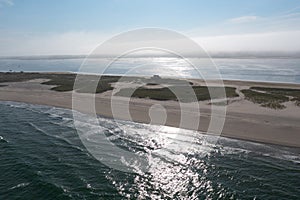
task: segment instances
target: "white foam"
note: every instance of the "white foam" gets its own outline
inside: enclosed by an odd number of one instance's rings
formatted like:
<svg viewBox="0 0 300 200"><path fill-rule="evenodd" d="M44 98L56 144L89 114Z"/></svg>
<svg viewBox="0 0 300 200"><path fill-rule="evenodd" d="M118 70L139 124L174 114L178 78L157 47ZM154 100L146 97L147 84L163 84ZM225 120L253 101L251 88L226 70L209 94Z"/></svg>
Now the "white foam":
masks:
<svg viewBox="0 0 300 200"><path fill-rule="evenodd" d="M198 153L219 152L222 154L238 154L242 153L249 154L250 152L279 159L300 163L299 151L293 152L293 148L282 148L275 146L258 143L244 141L220 137L220 144L215 144L216 137L203 135L198 132L163 126L150 125L98 117L98 123L88 115L74 111L78 119L84 119L77 122L82 132L85 132L91 135L100 131L108 131L114 135L109 138L110 140L121 139L125 143L129 141L145 147L149 147L156 151L165 148L166 151L175 152L179 154L184 153L193 154ZM62 126L66 126L74 128L73 121L72 110L46 106L34 105L24 103L12 102L6 101L8 102L0 102L1 103L12 107L28 109L32 111L49 114L50 117L61 119L61 123L57 122L52 122ZM50 135L45 131L33 124L32 125L37 129L50 136L55 137L60 137L58 136ZM5 140L1 135L0 140Z"/></svg>
<svg viewBox="0 0 300 200"><path fill-rule="evenodd" d="M24 187L28 186L30 183L26 182L25 183L21 183L17 185L10 188L12 190L17 188Z"/></svg>

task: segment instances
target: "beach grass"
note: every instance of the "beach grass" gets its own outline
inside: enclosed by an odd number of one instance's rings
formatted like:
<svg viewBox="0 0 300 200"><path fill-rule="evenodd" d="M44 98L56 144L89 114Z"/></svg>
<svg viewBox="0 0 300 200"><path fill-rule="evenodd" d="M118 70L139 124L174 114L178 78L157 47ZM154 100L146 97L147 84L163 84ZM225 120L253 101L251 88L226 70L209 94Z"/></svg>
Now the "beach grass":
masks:
<svg viewBox="0 0 300 200"><path fill-rule="evenodd" d="M51 90L60 91L58 92L72 91L73 89L74 82L76 77L74 74L52 74L54 75L46 76L48 80L49 79L51 80L47 81L46 81L41 84L50 85L52 85L56 87L52 87Z"/></svg>
<svg viewBox="0 0 300 200"><path fill-rule="evenodd" d="M290 101L288 100L290 99L286 96L281 94L274 94L265 92L261 92L253 90L252 91L252 88L248 89L242 90L241 91L245 96L246 99L254 103L259 104L264 107L266 107L274 109L284 109L285 107L282 103Z"/></svg>
<svg viewBox="0 0 300 200"><path fill-rule="evenodd" d="M154 80L151 78L144 77L116 76L105 75L101 76L93 75L83 75L77 76L77 74L69 73L35 73L9 72L5 73L0 73L0 83L11 82L21 82L36 79L49 79L41 84L54 86L50 89L52 90L60 92L67 92L75 90L81 93L101 93L113 89L111 84L119 81L124 82L135 82L144 83L148 86L156 86L166 84L171 85L170 89L168 88L149 89L143 88L138 88L132 96L142 98L149 98L159 100L178 100L175 96L181 96L180 101L187 102L191 101L191 97L195 92L197 100L207 100L211 99L210 97L208 88L203 86L192 86L194 92L188 91L192 83L184 80L169 78L161 78ZM238 96L235 92L235 88L226 87L225 89L228 97L234 97ZM212 87L209 89L215 93L220 93L222 88ZM171 91L177 91L176 95ZM121 93L125 93L123 90ZM219 97L213 97L214 99Z"/></svg>
<svg viewBox="0 0 300 200"><path fill-rule="evenodd" d="M300 89L284 88L278 88L260 87L252 87L249 89L253 90L266 93L271 94L278 96L284 96L289 98L289 100L294 102L296 106L300 106Z"/></svg>
<svg viewBox="0 0 300 200"><path fill-rule="evenodd" d="M50 79L41 84L50 85L54 86L50 89L59 92L64 92L71 91L75 89L79 92L86 93L101 93L113 89L110 83L117 82L120 78L120 76L101 76L101 77L94 75L81 75L77 77L77 74L67 73L62 74L54 73L32 73L10 72L5 73L0 73L0 83L11 82L20 82L32 80L37 79ZM96 88L95 81L99 81ZM75 80L78 81L75 85L76 89L74 86Z"/></svg>
<svg viewBox="0 0 300 200"><path fill-rule="evenodd" d="M156 86L161 84L155 83L148 83L145 85L150 86Z"/></svg>
<svg viewBox="0 0 300 200"><path fill-rule="evenodd" d="M0 83L4 83L0 87L4 87L7 86L6 82L21 82L36 79L47 79L42 84L54 86L50 89L52 90L60 92L66 92L75 90L81 93L101 93L115 89L111 84L119 81L124 82L129 82L144 83L146 87L130 88L126 88L122 89L115 95L120 96L143 98L165 101L170 100L184 102L188 102L201 101L224 98L223 94L224 88L218 87L197 86L192 83L185 80L166 78L159 78L155 80L145 77L127 77L104 75L105 76L91 75L82 75L78 76L74 73L44 73L0 72ZM261 87L249 87L251 88L240 91L245 95L245 99L262 106L274 109L284 109L285 107L284 103L290 101L294 102L296 106L300 106L300 89L281 88ZM238 97L235 87L225 87L226 98ZM146 86L161 86L160 88L152 88Z"/></svg>
<svg viewBox="0 0 300 200"><path fill-rule="evenodd" d="M145 98L164 101L170 100L184 102L189 102L209 100L213 99L224 98L223 94L224 88L220 87L216 87L196 86L190 87L186 86L178 86L174 86L159 88L150 88L140 87L136 89L132 88L128 88L122 89L114 95L120 96L131 97L141 98ZM235 92L236 88L232 87L225 87L225 91L227 98L238 97L238 94Z"/></svg>
<svg viewBox="0 0 300 200"><path fill-rule="evenodd" d="M113 89L113 88L110 83L116 82L118 81L120 77L116 76L101 76L101 77L93 75L81 75L76 78L76 76L60 76L52 77L52 79L46 82L45 82L41 84L53 85L57 85L54 87L50 89L61 92L76 90L77 92L84 93L101 93ZM94 83L98 82L97 85ZM76 79L76 85L75 82L75 78Z"/></svg>
<svg viewBox="0 0 300 200"><path fill-rule="evenodd" d="M39 73L30 73L12 72L1 72L0 75L0 83L11 82L20 82L27 81L35 79L44 78L46 75L47 74L43 75ZM49 73L48 77L50 75Z"/></svg>
<svg viewBox="0 0 300 200"><path fill-rule="evenodd" d="M251 87L251 89L265 92L277 95L282 95L286 96L290 98L290 100L294 102L296 106L300 106L300 91L299 89L283 88L276 88L258 87Z"/></svg>
<svg viewBox="0 0 300 200"><path fill-rule="evenodd" d="M261 87L251 87L252 90L256 90L268 92L275 94L278 94L290 96L296 96L300 97L300 91L299 89L283 88L277 88Z"/></svg>

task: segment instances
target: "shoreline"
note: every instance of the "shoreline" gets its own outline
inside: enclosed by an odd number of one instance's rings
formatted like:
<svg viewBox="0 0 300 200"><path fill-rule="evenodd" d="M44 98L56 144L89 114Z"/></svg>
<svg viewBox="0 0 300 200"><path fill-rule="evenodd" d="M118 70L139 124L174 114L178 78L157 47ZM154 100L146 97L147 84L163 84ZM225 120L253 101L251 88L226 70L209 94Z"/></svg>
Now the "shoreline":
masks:
<svg viewBox="0 0 300 200"><path fill-rule="evenodd" d="M221 79L225 85L226 84L231 83L231 82L238 83L253 85L258 85L273 86L277 87L280 85L283 87L293 87L300 88L300 81L299 83L295 82L286 82L270 81L252 80L246 79L248 80L238 79ZM99 74L93 73L87 73L81 72L79 73L71 71L25 71L24 74L28 73L45 74L50 74L48 75L55 74L67 74L65 75L71 74L75 75L79 74L84 75L99 76ZM127 77L132 77L132 75L116 74L104 74L100 76L119 76L123 77L129 76ZM183 78L183 79L196 81L203 82L203 79L198 79L194 78L190 77L192 78ZM16 73L17 74L21 72L15 71L11 72L3 71L0 70L0 75L1 73L3 74L8 73L12 74ZM149 78L152 76L148 75L137 75L140 77ZM174 79L177 77L169 76L163 76L163 78L169 78ZM218 80L210 79L206 80L211 82L216 81L220 81Z"/></svg>
<svg viewBox="0 0 300 200"><path fill-rule="evenodd" d="M197 130L199 131L195 130L200 134L205 135L210 135L214 137L222 137L223 139L227 139L239 141L248 142L259 144L263 144L267 145L276 146L283 148L287 148L298 149L300 150L300 147L296 146L289 146L281 144L277 144L268 142L259 141L259 142L255 140L240 138L233 137L220 135L221 136L219 136L212 134L208 134L204 132ZM48 107L62 109L72 111L72 109L65 107L56 106L41 104L37 104L29 103L21 101L10 101L0 100L0 104L2 103L6 104L15 103L25 104L35 106L46 106ZM97 115L97 116L105 119L109 119L111 120L115 118L105 116L98 114ZM148 125L148 123L138 122L131 121L131 122L138 123L146 125ZM188 129L181 129L183 130L190 130ZM129 120L123 120L125 122ZM166 126L168 125L163 125ZM171 125L170 127L172 127ZM176 128L175 126L174 128ZM180 129L182 128L178 128Z"/></svg>
<svg viewBox="0 0 300 200"><path fill-rule="evenodd" d="M290 102L286 103L286 109L282 110L274 110L269 108L265 108L241 98L236 101L231 102L227 107L225 123L221 136L224 137L262 143L300 148L300 108ZM50 90L54 86L41 84L46 80L37 79L21 82L11 82L1 83L1 85L8 85L4 87L0 87L0 101L11 101L31 104L51 106L61 108L72 109L72 92L59 92ZM159 124L174 127L179 127L180 121L180 109L177 102L173 101L161 101L146 99L132 98L130 102L130 112L133 122L149 124L150 120L148 112L151 107L156 104L160 104L166 109L168 116L165 124ZM122 116L113 116L111 109L111 90L95 95L95 102L96 110L98 115L107 118L114 118L127 121L130 119L123 119ZM201 110L199 127L198 131L206 132L210 119L210 107L206 101L202 102L198 102ZM224 85L233 85L237 87L242 87L249 86L249 82L235 81L227 81ZM124 105L124 96L118 99L120 106ZM191 110L188 114L192 117L198 114ZM82 94L82 100L86 99L86 95ZM276 86L284 86L281 84L276 84ZM84 110L77 110L80 112L84 112ZM300 88L297 84L296 88Z"/></svg>

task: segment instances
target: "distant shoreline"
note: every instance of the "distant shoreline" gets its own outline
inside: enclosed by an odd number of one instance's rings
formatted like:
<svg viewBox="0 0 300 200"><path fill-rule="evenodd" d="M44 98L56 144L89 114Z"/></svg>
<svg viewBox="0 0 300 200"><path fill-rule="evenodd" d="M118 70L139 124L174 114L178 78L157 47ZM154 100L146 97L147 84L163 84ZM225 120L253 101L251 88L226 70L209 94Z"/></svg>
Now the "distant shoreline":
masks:
<svg viewBox="0 0 300 200"><path fill-rule="evenodd" d="M246 84L253 85L251 84L260 85L267 85L271 87L273 86L276 87L280 86L283 87L294 87L298 88L298 85L300 88L300 83L293 82L275 81L267 81L269 80L264 81L251 79L219 79L221 80L225 83L224 84L232 82L238 83L239 82ZM29 73L48 74L73 74L78 75L76 74L94 75L99 76L101 75L93 73L89 73L79 72L81 73L70 71L58 71L60 72L52 71L21 71L24 73ZM133 75L113 74L102 74L101 76L131 76ZM3 73L20 73L20 71L11 71L13 72L5 71L1 71L0 69L0 74ZM146 77L152 77L149 75L141 75L139 76ZM168 77L166 76L165 76L163 77L166 78L177 78L173 76ZM199 80L199 79L193 78L185 78L188 79L195 80ZM206 79L209 81L215 81L212 79ZM201 80L199 81L203 80L204 79L200 79ZM1 85L1 81L0 83Z"/></svg>
<svg viewBox="0 0 300 200"><path fill-rule="evenodd" d="M227 115L224 128L221 136L237 139L294 147L300 147L300 107L295 105L295 102L282 97L278 99L272 93L264 100L268 100L269 96L276 98L277 104L270 104L277 109L272 109L250 101L240 96L240 91L247 90L252 87L259 87L263 88L268 87L285 88L278 91L282 93L288 88L293 90L286 90L289 92L300 89L300 84L290 84L251 82L234 81L224 81L225 85L229 87L236 87L240 97L229 98L227 109ZM40 79L18 80L21 82L3 81L0 75L0 85L4 85L0 90L0 101L9 101L22 102L31 104L44 105L72 109L72 91L59 92L52 89L57 86L49 84L40 84L49 81L49 79ZM155 104L160 104L166 109L168 116L165 126L179 127L180 121L180 109L177 101L161 101L149 99L137 98L132 98L130 104L132 106L130 111L132 119L134 122L148 123L150 119L148 113L149 108ZM127 120L119 116L112 115L111 106L111 90L106 90L95 95L95 104L97 113L101 116L110 118L114 117L118 119ZM201 109L199 131L206 132L210 121L211 107L208 100L198 102ZM118 102L122 107L125 97L117 97ZM187 110L191 117L199 114L192 110ZM197 84L202 85L201 80L193 80ZM87 97L83 92L82 97L82 102ZM256 98L252 91L250 98ZM283 104L284 108L278 107ZM85 110L79 110L77 111L85 112ZM23 75L28 76L25 72ZM265 102L267 106L270 105Z"/></svg>

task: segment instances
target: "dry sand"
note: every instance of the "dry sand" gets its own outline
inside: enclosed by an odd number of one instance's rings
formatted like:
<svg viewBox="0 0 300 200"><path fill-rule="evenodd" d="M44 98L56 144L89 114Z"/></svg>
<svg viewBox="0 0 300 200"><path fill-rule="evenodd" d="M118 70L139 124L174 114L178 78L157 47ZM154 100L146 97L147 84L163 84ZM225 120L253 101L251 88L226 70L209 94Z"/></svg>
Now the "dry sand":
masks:
<svg viewBox="0 0 300 200"><path fill-rule="evenodd" d="M252 141L295 147L300 147L300 107L295 106L292 102L286 104L287 108L282 110L274 110L257 105L245 100L242 97L231 100L227 108L226 121L221 136ZM0 85L9 85L4 87L0 87L0 100L5 101L12 101L21 102L59 107L72 109L72 92L58 92L50 90L51 86L43 85L39 84L45 80L38 79L25 82L3 83ZM159 104L163 106L167 113L166 125L175 127L179 127L180 121L180 116L181 112L178 103L173 101L158 101L146 99L131 99L130 104L130 112L133 122L150 123L149 110L152 105ZM97 114L106 117L111 117L129 120L118 114L113 116L111 110L111 92L109 91L102 94L95 95L95 102ZM185 109L184 112L192 118L200 115L200 122L198 130L206 132L210 121L211 107L207 102L199 102L201 114L192 109L193 107ZM292 84L262 83L237 81L225 81L225 85L234 86L240 89L252 86L262 86L279 87L300 88L300 85ZM125 106L126 99L119 97L117 100L119 106ZM88 98L89 94L80 94L80 101L84 101ZM85 109L79 111L85 112Z"/></svg>

